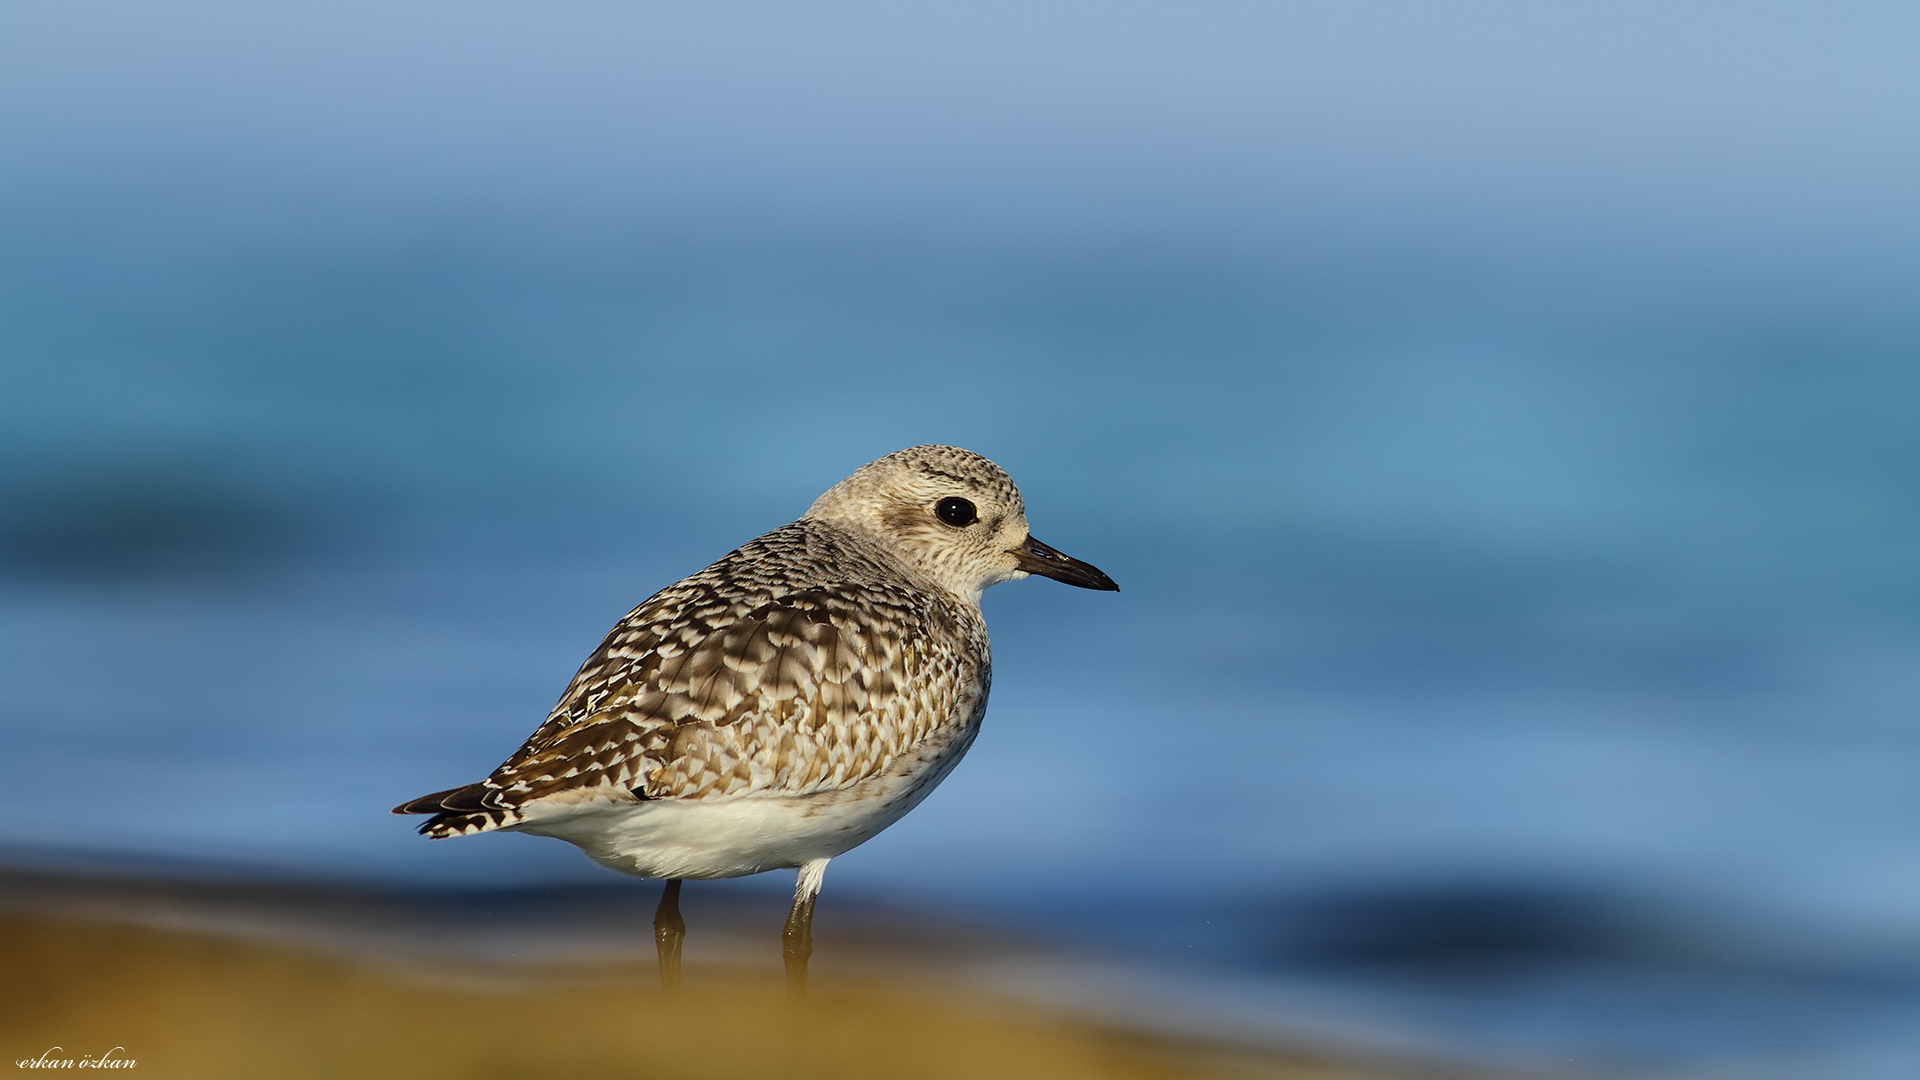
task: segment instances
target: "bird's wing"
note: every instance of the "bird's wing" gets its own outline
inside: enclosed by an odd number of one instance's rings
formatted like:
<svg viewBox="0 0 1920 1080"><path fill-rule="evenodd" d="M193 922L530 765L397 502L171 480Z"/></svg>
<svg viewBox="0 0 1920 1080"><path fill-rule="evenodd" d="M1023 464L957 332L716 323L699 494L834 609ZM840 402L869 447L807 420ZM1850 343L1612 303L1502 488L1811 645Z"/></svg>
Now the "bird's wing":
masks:
<svg viewBox="0 0 1920 1080"><path fill-rule="evenodd" d="M889 584L742 588L723 573L703 572L655 596L622 620L580 670L545 723L484 782L414 800L399 811L437 814L423 830L435 836L480 831L520 820L520 807L537 799L573 795L587 798L706 799L755 794L798 795L843 788L878 774L942 726L972 712L983 689L985 657L955 644L969 639L956 610L923 592Z"/></svg>

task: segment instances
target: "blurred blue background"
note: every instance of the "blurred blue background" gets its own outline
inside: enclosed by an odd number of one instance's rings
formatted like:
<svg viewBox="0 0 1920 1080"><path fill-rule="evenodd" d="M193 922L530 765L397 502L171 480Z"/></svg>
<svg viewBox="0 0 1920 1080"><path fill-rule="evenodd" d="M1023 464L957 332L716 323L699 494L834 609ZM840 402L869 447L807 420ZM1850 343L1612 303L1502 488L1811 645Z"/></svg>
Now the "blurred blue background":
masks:
<svg viewBox="0 0 1920 1080"><path fill-rule="evenodd" d="M1028 581L989 594L998 676L989 725L965 765L905 823L835 863L828 885L980 913L1300 994L1386 1030L1528 1062L1574 1058L1661 1075L1910 1077L1920 1057L1920 77L1917 9L1880 4L711 4L290 3L14 4L0 12L0 740L0 842L432 882L598 880L573 848L524 836L428 845L386 807L485 774L532 728L606 628L647 594L802 511L816 494L866 460L914 442L955 442L996 458L1023 485L1037 536L1112 573L1118 598Z"/></svg>

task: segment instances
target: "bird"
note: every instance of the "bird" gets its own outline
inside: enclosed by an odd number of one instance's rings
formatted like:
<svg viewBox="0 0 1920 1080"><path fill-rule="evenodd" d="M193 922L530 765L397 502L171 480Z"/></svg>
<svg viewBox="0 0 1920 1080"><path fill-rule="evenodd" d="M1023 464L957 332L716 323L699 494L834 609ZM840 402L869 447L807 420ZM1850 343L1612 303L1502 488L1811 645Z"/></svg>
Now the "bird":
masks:
<svg viewBox="0 0 1920 1080"><path fill-rule="evenodd" d="M991 676L989 640L979 601L989 586L1036 575L1090 590L1119 591L1107 574L1032 537L1020 492L1006 472L984 456L953 446L921 444L865 464L817 498L801 518L764 534L649 598L621 619L579 669L544 722L486 779L409 800L392 813L431 816L418 831L435 840L499 830L554 837L572 843L602 867L665 883L654 921L661 985L678 988L685 926L679 907L681 883L795 869L794 897L781 937L788 992L805 994L813 913L827 864L900 820L950 774L976 738L986 709Z"/></svg>

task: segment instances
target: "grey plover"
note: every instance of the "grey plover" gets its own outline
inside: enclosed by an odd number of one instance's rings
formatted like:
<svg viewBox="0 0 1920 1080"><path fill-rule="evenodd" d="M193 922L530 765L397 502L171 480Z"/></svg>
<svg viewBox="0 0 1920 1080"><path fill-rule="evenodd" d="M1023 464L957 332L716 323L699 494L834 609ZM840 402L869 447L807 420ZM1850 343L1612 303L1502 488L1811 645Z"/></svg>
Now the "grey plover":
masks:
<svg viewBox="0 0 1920 1080"><path fill-rule="evenodd" d="M801 519L765 534L645 601L619 622L577 673L542 726L486 780L413 799L393 812L433 815L419 831L434 839L502 829L561 838L605 867L667 882L654 923L663 985L677 986L684 928L678 902L681 880L728 878L788 867L799 871L783 949L790 990L804 991L814 902L828 861L871 838L909 812L953 769L974 739L986 708L990 677L988 636L979 604L986 587L1036 574L1088 589L1118 590L1106 574L1031 537L1020 493L1004 471L982 456L955 447L928 445L898 451L864 466L820 496Z"/></svg>

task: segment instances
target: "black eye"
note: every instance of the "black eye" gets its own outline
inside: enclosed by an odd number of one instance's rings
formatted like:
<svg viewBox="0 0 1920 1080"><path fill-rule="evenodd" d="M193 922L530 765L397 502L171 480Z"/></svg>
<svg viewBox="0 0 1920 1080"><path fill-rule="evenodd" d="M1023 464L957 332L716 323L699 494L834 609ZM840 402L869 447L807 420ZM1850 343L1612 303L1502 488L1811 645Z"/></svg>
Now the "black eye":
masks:
<svg viewBox="0 0 1920 1080"><path fill-rule="evenodd" d="M949 497L939 501L934 508L939 519L950 526L963 527L971 524L977 520L977 510L973 503L963 498Z"/></svg>

